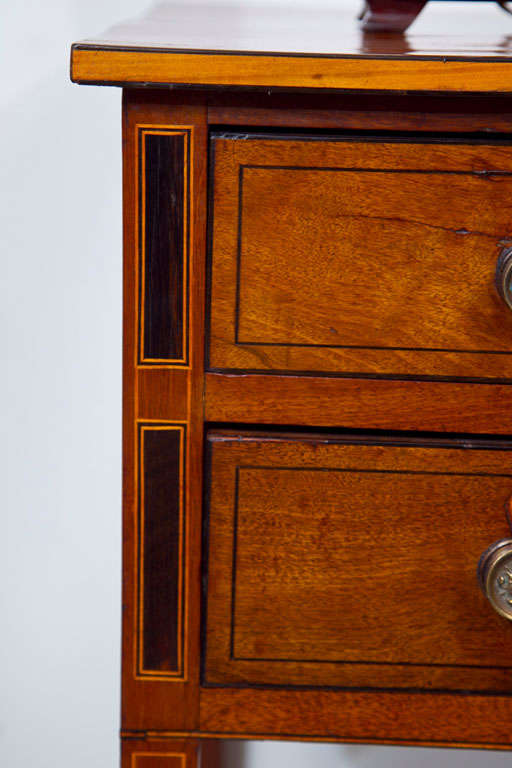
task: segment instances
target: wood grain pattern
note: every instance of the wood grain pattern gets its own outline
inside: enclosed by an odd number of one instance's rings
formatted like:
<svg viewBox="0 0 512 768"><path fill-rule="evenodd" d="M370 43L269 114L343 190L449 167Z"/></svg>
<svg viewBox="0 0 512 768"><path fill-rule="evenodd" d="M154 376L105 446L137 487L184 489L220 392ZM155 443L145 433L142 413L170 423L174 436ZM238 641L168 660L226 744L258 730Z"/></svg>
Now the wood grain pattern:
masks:
<svg viewBox="0 0 512 768"><path fill-rule="evenodd" d="M173 53L132 49L125 50L97 45L76 44L72 49L71 78L75 83L110 84L116 85L165 84L195 86L325 89L349 89L367 91L416 91L458 93L510 93L512 89L509 62L503 61L432 59L394 60L391 66L389 60L344 57L278 55L267 55L199 53L178 51Z"/></svg>
<svg viewBox="0 0 512 768"><path fill-rule="evenodd" d="M269 733L264 734L251 733L241 730L235 731L214 731L205 729L201 731L192 731L184 733L172 731L147 732L148 737L157 736L162 739L193 738L201 738L201 745L214 741L233 740L264 739L268 741L291 741L299 743L345 743L360 744L414 746L457 748L474 748L484 750L507 751L511 748L505 743L501 744L495 743L460 742L435 740L415 740L399 739L389 740L385 738L376 739L371 737L354 737L346 738L329 734L324 736L314 735L289 734L283 733L282 735ZM223 698L216 689L210 698L211 689L204 689L204 699L208 701L208 705ZM123 736L133 738L137 733L123 732ZM272 690L269 696L272 700ZM213 764L218 768L217 763Z"/></svg>
<svg viewBox="0 0 512 768"><path fill-rule="evenodd" d="M407 367L385 368L389 360L368 363L368 373L352 379L343 375L203 374L208 123L364 131L438 131L448 140L452 131L509 131L509 99L388 94L376 98L362 94L252 94L126 89L123 108L125 240L123 695L123 768L177 768L176 759L196 768L199 737L252 737L510 748L511 702L505 643L499 641L509 632L477 593L468 600L477 618L472 626L447 597L440 567L428 569L427 550L461 564L461 590L469 598L469 555L508 532L499 502L508 488L510 463L503 442L486 439L485 450L475 443L475 435L512 435L512 389L499 362L448 360L430 376L403 353ZM137 354L138 240L137 133L143 125L155 130L190 130L191 209L190 214L190 368L138 366ZM185 492L183 680L141 679L136 675L137 601L137 423L187 424ZM274 456L271 469L239 469L238 566L233 643L236 659L209 656L205 687L200 685L200 538L202 511L203 435L206 423L293 425L294 480ZM178 78L203 72L215 82L220 73L256 83L271 58L277 69L264 72L285 82L311 81L311 60L298 57L209 56L205 54L104 51L90 48L73 54L85 77L100 73L113 54L110 82L124 72L132 85L139 74L169 76L171 66ZM352 622L343 627L352 654L348 664L339 664L335 636L344 615L322 612L320 595L332 597L329 574L346 569L350 536L343 537L332 521L341 515L363 562L375 557L373 542L378 538L400 568L391 569L387 557L376 563L394 589L383 608L387 644L369 642L381 628L372 610L367 613L368 634ZM210 607L215 626L214 643L231 643L228 609L233 592L228 564L233 562L233 455L246 445L229 435L230 448L213 473L211 544L218 573L210 573ZM482 220L494 238L496 222L508 223L504 176L479 175L493 160L509 173L507 136L502 146L455 144L448 152L443 145L418 144L422 161L437 169L468 172L473 187L493 190L478 198ZM319 73L361 88L435 85L440 61L407 59L373 61L366 52L352 60L326 58ZM357 445L313 447L308 435L297 449L297 427L466 433L465 448ZM441 87L485 89L509 59L503 46L495 61L452 61L443 67ZM390 606L402 578L410 597L413 575L405 550L411 540L423 542L418 592L421 611L410 633L411 622L403 608L390 617ZM457 334L461 327L431 320L426 325L405 328L409 336ZM484 311L485 323L465 326L466 335L482 347L497 330ZM343 468L323 460L329 451L351 452L366 463ZM446 305L454 300L453 276L460 273L444 265ZM430 584L445 609L437 617L426 595ZM449 610L466 629L463 638L449 631ZM509 327L505 320L499 334L500 352L508 353ZM386 152L388 173L400 151L395 143ZM343 573L344 598L353 609L349 577ZM363 571L364 591L376 594L370 573ZM434 666L441 651L448 657L450 668ZM255 604L259 587L264 587L270 600ZM275 633L274 622L283 622L294 631ZM256 459L269 457L268 436ZM267 661L269 653L287 656L286 662ZM311 661L312 650L323 656L322 666ZM255 285L259 292L273 290L264 280ZM409 214L414 206L407 196L400 198ZM317 511L325 507L327 534ZM218 309L229 318L229 307L217 300ZM457 652L464 656L464 668L455 667ZM225 201L215 199L214 219ZM439 647L426 641L438 631ZM417 72L400 79L411 64ZM489 271L490 255L478 269ZM446 374L454 380L426 380ZM474 214L464 199L460 209ZM173 491L165 494L169 510ZM131 765L135 752L142 764ZM444 204L438 216L449 217ZM474 250L470 263L480 263ZM243 290L254 290L246 279ZM390 379L374 378L392 372Z"/></svg>
<svg viewBox="0 0 512 768"><path fill-rule="evenodd" d="M509 646L512 639L512 624L495 616L476 585L475 570L482 550L508 532L503 506L512 492L512 444L506 443L491 451L445 441L434 446L421 440L400 448L389 443L352 445L333 436L286 436L243 433L211 433L208 438L211 455L209 522L208 613L205 682L221 684L343 687L512 692Z"/></svg>
<svg viewBox="0 0 512 768"><path fill-rule="evenodd" d="M231 734L243 733L247 738L272 737L312 740L442 746L511 748L510 719L512 712L512 698L508 696L489 697L478 695L393 693L291 690L250 690L202 688L201 693L201 728L204 733Z"/></svg>
<svg viewBox="0 0 512 768"><path fill-rule="evenodd" d="M124 726L134 729L172 727L180 730L197 726L198 708L200 510L202 490L202 398L203 361L204 263L206 228L205 162L206 156L206 108L199 102L185 103L173 94L125 94L123 106L124 173L124 313L123 530L123 606L122 722ZM140 374L137 344L139 326L137 308L139 293L138 205L139 195L138 137L141 126L151 126L152 130L183 126L191 131L190 173L195 194L190 216L191 247L190 276L187 299L190 307L190 367L186 369L170 365ZM137 549L137 501L138 497L137 454L137 424L144 419L160 423L173 420L186 424L185 469L183 477L186 525L183 546L183 638L182 673L177 677L155 675L143 677L137 674L138 596L139 573ZM167 395L178 395L175 404L169 403ZM165 577L168 583L174 567L173 563ZM164 510L167 500L161 499L159 503ZM166 510L171 509L169 496Z"/></svg>
<svg viewBox="0 0 512 768"><path fill-rule="evenodd" d="M259 54L280 52L302 56L329 55L336 56L387 57L415 60L424 56L439 60L452 57L465 62L476 59L505 61L509 59L510 43L506 34L505 20L493 5L487 3L469 8L430 5L407 35L393 34L379 35L362 33L355 19L354 10L348 7L319 4L315 6L296 5L291 13L288 5L272 4L238 4L234 10L231 4L211 3L163 2L149 8L145 14L123 21L108 29L99 39L82 41L78 44L110 49L158 50L168 52L214 52ZM464 24L465 13L471 15L471 29Z"/></svg>
<svg viewBox="0 0 512 768"><path fill-rule="evenodd" d="M465 33L460 12L430 6L406 36L398 34L381 35L361 32L350 9L338 7L295 7L292 13L278 6L256 7L241 3L234 14L228 6L161 3L151 8L147 15L109 29L102 38L74 44L72 51L72 78L77 82L125 84L178 84L218 87L235 86L321 89L444 91L454 93L464 91L491 92L510 91L509 63L510 45L493 7L471 8L472 20L479 33L475 38ZM438 24L433 26L432 20L437 14Z"/></svg>
<svg viewBox="0 0 512 768"><path fill-rule="evenodd" d="M162 419L169 421L186 421L188 413L188 384L189 374L187 370L174 369L171 377L169 373L169 369L164 366L152 366L144 367L140 366L137 371L138 413L140 418L145 420Z"/></svg>
<svg viewBox="0 0 512 768"><path fill-rule="evenodd" d="M510 100L506 97L494 99L457 94L450 97L449 106L445 95L391 94L386 93L367 95L359 93L303 94L299 92L277 94L271 91L262 93L208 93L208 121L211 125L230 126L280 127L331 130L351 130L464 132L509 133L512 119Z"/></svg>
<svg viewBox="0 0 512 768"><path fill-rule="evenodd" d="M210 365L213 369L330 372L453 377L512 378L512 315L494 289L496 259L511 235L512 152L508 146L479 144L411 143L360 140L270 139L258 137L227 138L225 133L214 139L214 171Z"/></svg>
<svg viewBox="0 0 512 768"><path fill-rule="evenodd" d="M283 376L250 374L232 375L208 373L205 380L205 417L206 421L243 424L294 425L362 429L412 430L510 435L512 431L512 386L508 384L495 385L445 382L378 380L370 378L345 378L310 376Z"/></svg>

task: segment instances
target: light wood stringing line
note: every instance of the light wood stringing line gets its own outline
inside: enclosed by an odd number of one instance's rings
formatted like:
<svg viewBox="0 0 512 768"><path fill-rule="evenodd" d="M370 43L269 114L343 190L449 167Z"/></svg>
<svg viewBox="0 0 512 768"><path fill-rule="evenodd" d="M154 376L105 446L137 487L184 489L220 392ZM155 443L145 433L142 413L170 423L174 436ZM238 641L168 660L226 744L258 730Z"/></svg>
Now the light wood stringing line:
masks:
<svg viewBox="0 0 512 768"><path fill-rule="evenodd" d="M186 755L182 753L165 752L134 752L131 756L131 764L132 768L136 768L137 764L137 757L175 757L180 758L181 765L184 767L186 764Z"/></svg>

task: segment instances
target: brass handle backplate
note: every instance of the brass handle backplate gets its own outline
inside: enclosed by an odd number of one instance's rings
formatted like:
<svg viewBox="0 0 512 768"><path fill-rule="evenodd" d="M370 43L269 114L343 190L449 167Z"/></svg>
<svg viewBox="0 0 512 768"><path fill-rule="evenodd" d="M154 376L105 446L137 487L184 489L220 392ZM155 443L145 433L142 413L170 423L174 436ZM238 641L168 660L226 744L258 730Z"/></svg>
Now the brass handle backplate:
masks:
<svg viewBox="0 0 512 768"><path fill-rule="evenodd" d="M480 587L496 612L512 621L512 539L502 539L489 547L481 556L477 570Z"/></svg>
<svg viewBox="0 0 512 768"><path fill-rule="evenodd" d="M498 292L509 308L512 309L512 248L505 248L502 251L498 259L495 275L495 281Z"/></svg>

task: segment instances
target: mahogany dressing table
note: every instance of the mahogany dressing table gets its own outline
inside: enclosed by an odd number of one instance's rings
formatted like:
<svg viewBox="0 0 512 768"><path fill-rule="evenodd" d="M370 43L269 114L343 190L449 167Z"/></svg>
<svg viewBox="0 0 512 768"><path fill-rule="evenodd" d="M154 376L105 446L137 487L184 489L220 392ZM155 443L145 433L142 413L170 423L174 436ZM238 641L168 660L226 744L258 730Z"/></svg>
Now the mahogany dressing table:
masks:
<svg viewBox="0 0 512 768"><path fill-rule="evenodd" d="M259 738L511 748L512 742L512 537L506 508L512 493L512 57L506 19L486 6L477 42L463 34L463 18L437 8L435 36L427 10L407 36L363 36L347 11L163 5L146 18L111 29L103 39L79 42L72 48L72 78L76 83L123 86L124 238L124 500L122 726L123 768L195 768L203 739Z"/></svg>

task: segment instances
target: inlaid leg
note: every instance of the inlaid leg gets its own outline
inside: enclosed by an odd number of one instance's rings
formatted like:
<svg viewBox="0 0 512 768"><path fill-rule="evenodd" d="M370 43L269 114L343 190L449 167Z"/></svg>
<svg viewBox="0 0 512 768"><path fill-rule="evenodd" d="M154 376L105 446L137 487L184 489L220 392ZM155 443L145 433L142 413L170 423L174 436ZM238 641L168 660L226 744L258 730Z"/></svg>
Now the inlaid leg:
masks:
<svg viewBox="0 0 512 768"><path fill-rule="evenodd" d="M192 739L175 740L171 739L129 739L122 740L122 755L121 768L199 768L199 739Z"/></svg>
<svg viewBox="0 0 512 768"><path fill-rule="evenodd" d="M202 103L185 103L177 93L126 91L123 104L124 168L124 437L123 663L122 730L182 733L197 730L199 713L199 634L203 408L204 287L206 240L206 175L207 141L206 108ZM141 756L132 768L174 768L177 758L150 757L147 767Z"/></svg>
<svg viewBox="0 0 512 768"><path fill-rule="evenodd" d="M200 768L221 768L223 762L222 759L222 741L217 739L203 739L201 743L200 758Z"/></svg>

